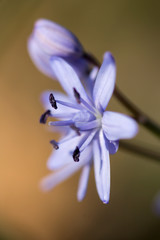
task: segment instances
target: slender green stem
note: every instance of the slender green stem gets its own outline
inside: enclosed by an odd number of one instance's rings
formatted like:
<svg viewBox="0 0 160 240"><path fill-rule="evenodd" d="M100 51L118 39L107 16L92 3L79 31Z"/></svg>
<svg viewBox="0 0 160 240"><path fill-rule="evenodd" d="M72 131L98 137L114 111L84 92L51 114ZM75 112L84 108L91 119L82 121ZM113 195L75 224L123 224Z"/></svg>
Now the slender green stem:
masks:
<svg viewBox="0 0 160 240"><path fill-rule="evenodd" d="M133 116L138 123L142 125L158 137L160 138L160 125L155 122L155 121L150 118L145 114L123 94L117 86L116 85L114 92L114 96L130 111L133 115ZM100 63L99 62L94 56L89 53L84 53L84 57L90 62L94 65L100 67Z"/></svg>

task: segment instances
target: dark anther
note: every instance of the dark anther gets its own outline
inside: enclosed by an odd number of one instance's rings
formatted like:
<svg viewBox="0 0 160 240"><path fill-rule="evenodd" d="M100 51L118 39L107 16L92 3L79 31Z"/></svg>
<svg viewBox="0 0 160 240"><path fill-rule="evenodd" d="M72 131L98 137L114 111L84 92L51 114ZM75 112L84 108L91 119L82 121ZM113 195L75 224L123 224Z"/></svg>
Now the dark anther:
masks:
<svg viewBox="0 0 160 240"><path fill-rule="evenodd" d="M79 137L81 134L79 128L78 129L75 125L71 125L70 128L74 130L77 134Z"/></svg>
<svg viewBox="0 0 160 240"><path fill-rule="evenodd" d="M52 140L49 142L53 145L54 149L57 149L55 150L59 149L58 143L54 140Z"/></svg>
<svg viewBox="0 0 160 240"><path fill-rule="evenodd" d="M79 92L75 89L77 88L73 88L75 98L76 98L77 103L81 104L79 103L81 103L81 98Z"/></svg>
<svg viewBox="0 0 160 240"><path fill-rule="evenodd" d="M57 106L56 101L52 93L49 95L49 99L51 106L55 109L57 109Z"/></svg>
<svg viewBox="0 0 160 240"><path fill-rule="evenodd" d="M41 115L40 119L40 123L45 124L47 120L47 118L51 115L51 111L49 110L46 111L46 112Z"/></svg>
<svg viewBox="0 0 160 240"><path fill-rule="evenodd" d="M79 162L80 152L78 147L77 146L73 153L73 155L72 155L75 162Z"/></svg>

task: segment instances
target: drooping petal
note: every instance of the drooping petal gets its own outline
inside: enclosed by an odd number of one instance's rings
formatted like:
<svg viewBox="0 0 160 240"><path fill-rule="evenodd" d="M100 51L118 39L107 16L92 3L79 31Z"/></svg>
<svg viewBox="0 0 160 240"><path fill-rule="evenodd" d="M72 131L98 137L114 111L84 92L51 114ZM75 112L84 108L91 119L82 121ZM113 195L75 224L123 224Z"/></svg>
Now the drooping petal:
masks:
<svg viewBox="0 0 160 240"><path fill-rule="evenodd" d="M61 182L65 180L76 172L82 167L90 162L90 156L92 152L92 150L91 146L89 146L82 152L81 156L81 160L80 161L75 163L73 160L70 164L69 164L60 170L56 172L49 175L43 179L42 178L41 184L41 188L45 191L49 190L54 187Z"/></svg>
<svg viewBox="0 0 160 240"><path fill-rule="evenodd" d="M93 148L94 164L94 168L95 176L97 191L101 200L104 202L102 203L107 203L109 202L110 194L110 167L109 152L106 146L106 145L103 133L104 132L100 131L99 136L93 143Z"/></svg>
<svg viewBox="0 0 160 240"><path fill-rule="evenodd" d="M103 196L103 203L107 204L108 202L109 204L110 194L110 163L109 152L107 148L106 147L105 141L103 133L103 131L100 131L99 139L100 143L101 151L101 156L102 162L100 175L101 175L102 186Z"/></svg>
<svg viewBox="0 0 160 240"><path fill-rule="evenodd" d="M30 56L32 60L35 65L39 70L40 71L46 75L52 78L55 78L55 76L53 71L50 65L50 56L44 53L42 49L40 49L40 48L37 44L33 37L34 36L31 36L28 41L28 51Z"/></svg>
<svg viewBox="0 0 160 240"><path fill-rule="evenodd" d="M120 139L127 139L132 138L137 134L138 130L138 125L135 120L134 120L130 117L127 116L123 114L114 112L106 111L103 116L102 121L102 127L106 137L110 140L113 141Z"/></svg>
<svg viewBox="0 0 160 240"><path fill-rule="evenodd" d="M98 137L97 139L93 141L93 152L94 168L95 179L97 191L100 199L103 201L103 191L102 187L101 174L100 176L102 163L101 156L101 150L100 145Z"/></svg>
<svg viewBox="0 0 160 240"><path fill-rule="evenodd" d="M102 66L101 67L98 73L95 83L93 91L93 97L95 104L95 105L99 110L104 111L111 97L115 86L116 72L116 68L115 61L111 53L107 52L105 55Z"/></svg>
<svg viewBox="0 0 160 240"><path fill-rule="evenodd" d="M82 170L81 176L80 177L78 189L77 196L78 201L82 201L84 198L86 194L88 183L89 175L91 167L91 166L92 165L88 164L84 166Z"/></svg>
<svg viewBox="0 0 160 240"><path fill-rule="evenodd" d="M52 68L55 73L57 78L61 84L61 85L68 95L75 101L74 91L73 90L74 88L80 93L81 97L88 101L88 97L83 86L80 81L76 73L73 69L67 62L60 58L56 57L55 57L51 59L51 64Z"/></svg>

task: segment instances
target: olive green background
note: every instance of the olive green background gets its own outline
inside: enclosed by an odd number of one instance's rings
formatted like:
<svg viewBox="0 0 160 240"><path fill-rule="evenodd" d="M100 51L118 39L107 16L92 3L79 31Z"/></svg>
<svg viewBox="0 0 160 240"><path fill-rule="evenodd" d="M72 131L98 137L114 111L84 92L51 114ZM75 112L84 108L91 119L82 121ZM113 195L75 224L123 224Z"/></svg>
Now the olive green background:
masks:
<svg viewBox="0 0 160 240"><path fill-rule="evenodd" d="M115 0L111 1L103 0L94 1L86 0L26 0L0 0L0 111L1 117L0 134L0 227L1 239L59 240L86 239L109 240L160 239L160 219L153 212L153 200L160 188L160 163L121 150L111 157L111 199L109 205L104 205L99 199L96 191L93 170L90 177L87 195L82 203L77 202L76 195L79 173L58 186L49 193L43 193L39 188L40 179L49 173L46 167L46 161L52 150L49 139L59 139L57 134L49 132L47 126L39 125L39 116L44 112L39 99L41 92L47 89L60 89L58 82L52 80L40 73L31 62L27 52L27 39L32 30L34 22L39 18L45 18L50 19L68 28L76 34L86 49L96 55L101 62L104 51L111 51L115 57L117 65L117 83L121 90L142 109L158 122L160 118L159 104L160 72L160 1L130 0ZM160 148L158 139L141 127L139 134L133 141L139 141L151 148ZM123 106L116 101L113 97L108 109L127 113Z"/></svg>

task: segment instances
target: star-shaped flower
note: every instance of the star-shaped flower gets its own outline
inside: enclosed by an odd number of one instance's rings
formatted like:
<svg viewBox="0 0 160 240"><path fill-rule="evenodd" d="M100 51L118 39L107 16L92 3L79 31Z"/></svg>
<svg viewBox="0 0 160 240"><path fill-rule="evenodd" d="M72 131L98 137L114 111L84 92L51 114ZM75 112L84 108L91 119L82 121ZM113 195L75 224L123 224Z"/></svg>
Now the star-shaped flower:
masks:
<svg viewBox="0 0 160 240"><path fill-rule="evenodd" d="M115 61L111 53L107 52L104 57L103 63L98 73L95 68L88 79L87 89L85 89L72 67L61 58L55 56L51 61L51 66L57 78L66 92L68 96L57 92L48 92L44 93L42 98L46 109L46 111L41 117L40 122L45 123L48 116L60 119L56 121L49 122L49 125L68 128L69 130L66 136L62 138L59 142L52 140L51 143L55 149L49 159L47 165L50 170L57 170L42 180L42 185L44 189L49 190L70 176L77 171L82 168L82 173L80 179L77 196L79 201L83 199L86 193L89 175L92 164L94 165L95 180L98 194L103 203L108 203L110 196L110 161L109 154L113 154L117 152L119 143L119 139L128 139L134 137L138 131L138 125L132 118L120 113L105 111L114 90L116 75L116 68Z"/></svg>

